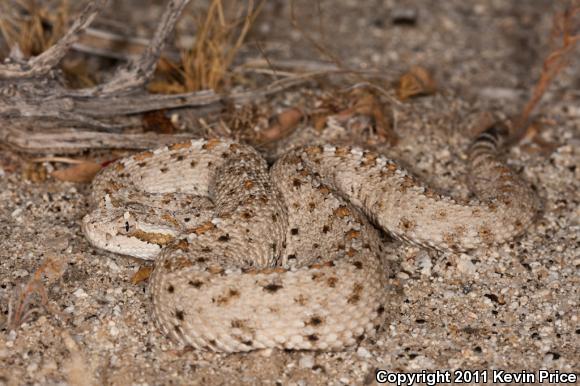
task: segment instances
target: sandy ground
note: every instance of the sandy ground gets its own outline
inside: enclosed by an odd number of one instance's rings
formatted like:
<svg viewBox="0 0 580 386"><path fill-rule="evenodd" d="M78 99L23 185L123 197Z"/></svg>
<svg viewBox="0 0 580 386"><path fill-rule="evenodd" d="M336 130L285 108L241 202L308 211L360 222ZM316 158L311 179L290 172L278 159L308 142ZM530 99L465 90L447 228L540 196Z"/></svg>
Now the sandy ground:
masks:
<svg viewBox="0 0 580 386"><path fill-rule="evenodd" d="M0 327L0 384L77 385L245 384L306 385L373 384L376 369L407 372L466 369L488 370L491 384L491 370L580 372L580 241L579 205L580 177L580 69L578 56L550 90L538 113L543 140L555 146L539 148L528 143L512 149L507 155L508 163L535 187L544 204L541 216L522 238L497 248L458 255L445 255L410 247L391 241L385 245L395 271L389 276L389 319L376 339L365 341L355 350L337 353L279 352L225 355L188 351L175 346L156 329L149 315L145 283L134 285L130 280L140 266L140 262L94 250L83 237L79 224L88 207L89 186L48 180L37 183L25 179L9 152L0 153ZM303 1L295 3L300 22L349 65L380 68L395 73L417 63L431 68L439 85L439 94L394 107L400 143L386 153L401 160L430 184L457 197L468 197L464 160L472 117L487 108L508 113L517 112L539 73L543 55L547 52L553 5L551 1L447 1L443 2L397 1L345 1L321 3L322 14L317 16L316 7ZM289 9L282 1L269 3L255 33L257 40L268 36L273 57L310 59L320 57L297 32L290 32ZM35 313L14 332L5 326L11 297L22 283L28 283L44 261L53 263L46 272L56 276L43 279L50 306ZM414 9L419 13L415 25L403 26L392 22L393 15L402 9ZM317 27L321 18L324 29Z"/></svg>

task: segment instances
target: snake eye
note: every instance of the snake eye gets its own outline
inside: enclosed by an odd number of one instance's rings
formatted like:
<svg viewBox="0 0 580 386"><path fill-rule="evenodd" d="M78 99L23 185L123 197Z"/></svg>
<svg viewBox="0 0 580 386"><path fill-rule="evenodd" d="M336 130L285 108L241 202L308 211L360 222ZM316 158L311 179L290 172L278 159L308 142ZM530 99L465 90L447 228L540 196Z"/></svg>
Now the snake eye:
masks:
<svg viewBox="0 0 580 386"><path fill-rule="evenodd" d="M126 232L129 232L130 226L129 227L129 222L127 221L126 220L125 225Z"/></svg>

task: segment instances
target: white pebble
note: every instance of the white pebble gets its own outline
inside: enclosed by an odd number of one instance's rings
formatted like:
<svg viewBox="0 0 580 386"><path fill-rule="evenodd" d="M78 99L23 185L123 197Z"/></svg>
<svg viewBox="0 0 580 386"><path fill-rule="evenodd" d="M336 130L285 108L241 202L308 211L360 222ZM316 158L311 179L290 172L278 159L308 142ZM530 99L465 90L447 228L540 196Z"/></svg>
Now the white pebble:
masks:
<svg viewBox="0 0 580 386"><path fill-rule="evenodd" d="M299 361L299 367L302 368L306 368L310 369L311 368L314 366L314 356L309 354L306 354L302 356Z"/></svg>
<svg viewBox="0 0 580 386"><path fill-rule="evenodd" d="M404 280L409 279L410 276L407 273L403 272L398 272L396 276L397 276L397 278Z"/></svg>
<svg viewBox="0 0 580 386"><path fill-rule="evenodd" d="M23 278L29 275L29 273L27 270L23 269L18 269L14 271L13 272L13 276L16 278Z"/></svg>
<svg viewBox="0 0 580 386"><path fill-rule="evenodd" d="M75 308L72 304L71 306L66 307L63 311L68 314L72 314L74 312Z"/></svg>
<svg viewBox="0 0 580 386"><path fill-rule="evenodd" d="M115 326L113 325L110 329L109 331L111 336L115 337L118 336L119 332L119 329Z"/></svg>
<svg viewBox="0 0 580 386"><path fill-rule="evenodd" d="M432 261L428 253L424 253L417 259L417 263L418 265L421 269L421 274L424 276L431 276Z"/></svg>
<svg viewBox="0 0 580 386"><path fill-rule="evenodd" d="M88 294L83 290L85 289L79 288L73 293L75 297L80 298L87 298L88 296Z"/></svg>
<svg viewBox="0 0 580 386"><path fill-rule="evenodd" d="M28 374L35 372L38 368L38 364L34 362L30 364L26 367L26 370Z"/></svg>
<svg viewBox="0 0 580 386"><path fill-rule="evenodd" d="M476 273L476 269L475 265L471 262L471 258L467 255L461 255L461 256L457 264L457 268L459 272L470 275L474 275Z"/></svg>
<svg viewBox="0 0 580 386"><path fill-rule="evenodd" d="M358 348L356 353L357 355L358 356L362 358L371 358L372 356L372 354L365 348L361 346L361 347Z"/></svg>
<svg viewBox="0 0 580 386"><path fill-rule="evenodd" d="M120 271L120 270L119 266L113 261L114 260L108 259L107 263L107 267L114 273L116 273Z"/></svg>
<svg viewBox="0 0 580 386"><path fill-rule="evenodd" d="M15 340L17 336L17 332L14 330L10 330L10 332L8 333L6 346L8 347L12 347L13 343ZM10 343L10 345L7 344Z"/></svg>

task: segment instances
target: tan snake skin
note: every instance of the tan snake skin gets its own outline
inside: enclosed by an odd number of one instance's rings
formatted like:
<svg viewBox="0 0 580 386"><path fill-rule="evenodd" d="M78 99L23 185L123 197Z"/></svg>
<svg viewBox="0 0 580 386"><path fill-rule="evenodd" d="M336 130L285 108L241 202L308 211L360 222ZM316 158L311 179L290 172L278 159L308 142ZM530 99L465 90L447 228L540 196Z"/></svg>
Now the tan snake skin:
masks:
<svg viewBox="0 0 580 386"><path fill-rule="evenodd" d="M289 151L270 170L261 156L250 147L227 140L196 140L138 154L121 160L103 170L93 182L94 210L83 219L83 231L94 246L110 251L157 261L150 285L154 315L161 329L175 340L196 348L214 351L236 352L267 348L328 350L342 350L375 333L381 326L385 313L385 269L381 262L382 248L378 232L371 222L401 240L443 251L463 251L503 242L523 232L532 222L538 207L538 200L527 184L497 159L497 148L506 132L493 127L477 137L470 150L472 188L479 202L458 203L427 188L393 162L373 152L347 147L311 146Z"/></svg>

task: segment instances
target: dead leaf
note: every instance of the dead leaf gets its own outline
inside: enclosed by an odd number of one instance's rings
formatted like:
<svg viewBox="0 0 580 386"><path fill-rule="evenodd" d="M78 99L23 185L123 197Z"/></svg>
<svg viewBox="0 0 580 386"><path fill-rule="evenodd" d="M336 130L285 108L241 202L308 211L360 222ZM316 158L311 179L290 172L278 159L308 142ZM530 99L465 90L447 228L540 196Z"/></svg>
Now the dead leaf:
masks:
<svg viewBox="0 0 580 386"><path fill-rule="evenodd" d="M348 109L350 102L350 97L345 93L335 89L331 89L323 93L322 97L317 97L313 103L316 107L309 112L309 117L313 126L318 132L322 132L326 127L328 118L332 116L340 115L343 110Z"/></svg>
<svg viewBox="0 0 580 386"><path fill-rule="evenodd" d="M403 74L399 80L399 86L397 92L399 99L405 100L411 97L430 95L436 92L436 84L430 73L425 68L418 66L413 66L407 73Z"/></svg>
<svg viewBox="0 0 580 386"><path fill-rule="evenodd" d="M131 279L131 284L136 285L148 279L153 271L153 267L151 266L140 266L139 270L133 275Z"/></svg>
<svg viewBox="0 0 580 386"><path fill-rule="evenodd" d="M297 127L303 116L303 112L297 108L290 108L273 117L268 128L260 133L261 138L263 141L272 142L287 136Z"/></svg>
<svg viewBox="0 0 580 386"><path fill-rule="evenodd" d="M145 132L153 132L165 134L174 134L175 128L170 118L167 117L164 110L157 110L155 111L147 112L143 114L142 124L143 122L143 128Z"/></svg>
<svg viewBox="0 0 580 386"><path fill-rule="evenodd" d="M319 132L321 132L325 128L328 117L332 114L328 113L325 113L323 114L317 114L312 116L313 125L315 129Z"/></svg>
<svg viewBox="0 0 580 386"><path fill-rule="evenodd" d="M528 125L526 130L521 139L522 145L521 147L523 151L531 154L536 153L540 153L546 156L550 155L560 146L556 143L552 143L543 139L540 135L544 128L544 125L538 122L534 122Z"/></svg>
<svg viewBox="0 0 580 386"><path fill-rule="evenodd" d="M50 174L51 176L61 181L83 183L88 183L92 181L94 177L102 168L100 164L93 162L89 161L85 161L65 169L56 170Z"/></svg>
<svg viewBox="0 0 580 386"><path fill-rule="evenodd" d="M339 112L336 117L343 121L349 121L353 122L357 116L364 116L372 118L372 127L374 127L373 135L379 137L372 140L369 138L366 142L376 143L376 139L380 139L381 142L385 141L392 145L397 144L398 138L393 129L393 125L390 119L386 116L384 112L387 107L381 102L377 96L372 93L365 90L356 89L351 94L351 98L355 99L351 103L351 107ZM349 125L352 130L355 126ZM364 128L369 125L363 125ZM357 135L361 135L360 131Z"/></svg>
<svg viewBox="0 0 580 386"><path fill-rule="evenodd" d="M384 112L385 106L383 106L375 95L368 93L362 95L355 103L353 107L355 113L365 115L371 116L375 123L375 127L377 135L388 142L393 145L397 142L398 138L392 127L392 124L389 119L385 116Z"/></svg>

